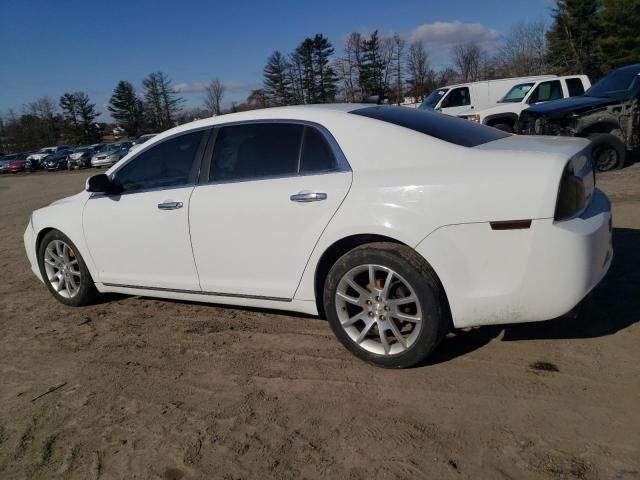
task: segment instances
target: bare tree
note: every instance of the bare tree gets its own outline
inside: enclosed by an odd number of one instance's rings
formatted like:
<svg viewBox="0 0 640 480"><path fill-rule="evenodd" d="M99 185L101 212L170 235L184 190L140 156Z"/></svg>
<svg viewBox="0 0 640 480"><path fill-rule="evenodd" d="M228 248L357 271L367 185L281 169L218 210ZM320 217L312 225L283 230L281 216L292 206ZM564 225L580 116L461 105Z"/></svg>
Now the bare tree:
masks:
<svg viewBox="0 0 640 480"><path fill-rule="evenodd" d="M480 46L474 43L461 43L453 46L452 51L452 62L457 70L460 82L472 82L481 80L482 76L482 66L484 58L484 53Z"/></svg>
<svg viewBox="0 0 640 480"><path fill-rule="evenodd" d="M410 44L407 57L407 69L409 77L407 81L410 85L410 95L417 101L423 101L427 92L429 75L428 56L426 51L422 42L415 41Z"/></svg>
<svg viewBox="0 0 640 480"><path fill-rule="evenodd" d="M522 22L516 24L500 44L495 60L495 64L499 74L503 76L515 76L538 75L546 73L549 69L545 58L546 46L546 34L544 22L539 21L530 23Z"/></svg>
<svg viewBox="0 0 640 480"><path fill-rule="evenodd" d="M221 105L224 94L225 88L222 82L217 77L206 86L205 91L204 105L206 110L209 112L210 116L220 115L222 111Z"/></svg>
<svg viewBox="0 0 640 480"><path fill-rule="evenodd" d="M359 74L362 63L362 37L360 33L356 32L352 32L347 39L344 49L344 56L335 62L335 68L344 98L345 102L354 102L360 99L361 95L359 87Z"/></svg>

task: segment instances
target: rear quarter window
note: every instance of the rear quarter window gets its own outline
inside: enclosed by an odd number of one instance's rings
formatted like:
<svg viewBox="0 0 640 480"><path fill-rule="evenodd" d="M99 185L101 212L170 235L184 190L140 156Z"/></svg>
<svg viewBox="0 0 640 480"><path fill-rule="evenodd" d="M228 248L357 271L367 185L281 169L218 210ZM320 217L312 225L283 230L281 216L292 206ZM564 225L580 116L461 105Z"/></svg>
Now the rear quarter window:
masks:
<svg viewBox="0 0 640 480"><path fill-rule="evenodd" d="M459 146L473 147L507 137L509 134L494 128L483 125L467 120L454 117L440 113L395 106L374 106L354 110L350 113L390 123L422 133Z"/></svg>

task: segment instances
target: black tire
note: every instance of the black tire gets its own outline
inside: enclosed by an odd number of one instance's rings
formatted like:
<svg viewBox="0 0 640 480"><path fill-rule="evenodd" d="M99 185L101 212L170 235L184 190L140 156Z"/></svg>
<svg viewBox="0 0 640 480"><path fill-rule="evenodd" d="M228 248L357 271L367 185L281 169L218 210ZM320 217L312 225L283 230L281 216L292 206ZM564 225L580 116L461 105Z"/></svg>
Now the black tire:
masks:
<svg viewBox="0 0 640 480"><path fill-rule="evenodd" d="M503 131L509 133L515 133L513 126L506 124L502 123L498 123L493 125L491 125L495 128Z"/></svg>
<svg viewBox="0 0 640 480"><path fill-rule="evenodd" d="M440 343L451 323L449 310L445 294L437 277L426 261L416 252L407 246L382 242L367 244L353 249L337 260L328 273L323 292L323 304L327 318L334 333L340 342L352 353L359 358L371 364L386 368L408 368L423 362ZM346 302L341 308L337 305L342 299L337 296L339 284L345 276L367 265L374 265L389 269L403 278L398 278L398 284L403 285L402 281L407 282L417 298L414 306L422 318L421 325L410 344L404 345L385 333L381 334L379 325L385 323L374 320L375 327L361 328L369 332L365 340L371 345L384 336L394 342L396 353L391 351L376 353L362 346L352 337L355 326L344 328L340 316L351 317ZM411 330L418 327L398 319L389 318L384 321L392 322L403 331L407 328ZM362 308L363 322L371 322L371 307L355 307ZM352 328L351 333L346 332L348 328ZM386 313L378 310L374 317L379 313ZM339 314L338 308L344 311ZM403 346L404 350L396 351ZM394 308L400 309L399 304ZM383 332L390 331L382 328Z"/></svg>
<svg viewBox="0 0 640 480"><path fill-rule="evenodd" d="M38 250L38 263L41 274L47 287L56 300L66 305L77 307L87 305L95 302L99 295L91 276L82 257L77 248L69 238L61 232L57 230L52 230L47 232L41 241ZM78 269L80 273L79 289L73 297L68 298L58 293L48 278L47 272L45 268L45 252L48 245L57 240L61 241L69 246L72 251L73 258L77 259Z"/></svg>
<svg viewBox="0 0 640 480"><path fill-rule="evenodd" d="M592 156L596 169L601 172L614 170L623 168L626 161L626 149L625 145L619 138L614 135L605 133L597 133L588 136L592 143Z"/></svg>

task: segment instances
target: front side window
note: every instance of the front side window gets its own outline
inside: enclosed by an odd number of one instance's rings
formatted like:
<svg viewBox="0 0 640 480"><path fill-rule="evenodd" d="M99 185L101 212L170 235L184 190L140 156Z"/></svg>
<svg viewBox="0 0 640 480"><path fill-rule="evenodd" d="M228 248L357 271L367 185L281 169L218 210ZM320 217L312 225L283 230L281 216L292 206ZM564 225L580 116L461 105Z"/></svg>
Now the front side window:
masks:
<svg viewBox="0 0 640 480"><path fill-rule="evenodd" d="M559 80L549 81L540 83L532 93L528 100L528 103L531 104L542 102L550 101L563 98L561 83Z"/></svg>
<svg viewBox="0 0 640 480"><path fill-rule="evenodd" d="M449 94L444 100L442 104L442 108L458 107L470 105L470 96L468 87L460 87L452 90Z"/></svg>
<svg viewBox="0 0 640 480"><path fill-rule="evenodd" d="M197 131L165 140L140 154L117 171L113 179L116 185L126 192L156 188L162 188L185 185L191 182L191 175L194 161L206 131Z"/></svg>
<svg viewBox="0 0 640 480"><path fill-rule="evenodd" d="M568 91L570 97L582 95L584 92L584 87L581 78L570 78L566 80Z"/></svg>

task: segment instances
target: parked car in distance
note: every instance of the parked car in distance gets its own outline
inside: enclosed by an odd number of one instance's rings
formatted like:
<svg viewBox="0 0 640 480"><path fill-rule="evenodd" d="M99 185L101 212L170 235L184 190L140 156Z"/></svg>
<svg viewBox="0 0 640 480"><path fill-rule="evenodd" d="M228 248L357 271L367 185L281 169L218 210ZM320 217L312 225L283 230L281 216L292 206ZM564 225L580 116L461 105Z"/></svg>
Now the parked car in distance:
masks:
<svg viewBox="0 0 640 480"><path fill-rule="evenodd" d="M592 142L593 154L597 169L603 171L622 168L626 162L627 153L640 148L640 64L633 64L613 71L594 84L584 95L546 104L532 106L522 112L517 130L520 134L573 136L589 138Z"/></svg>
<svg viewBox="0 0 640 480"><path fill-rule="evenodd" d="M94 154L91 160L91 166L95 168L109 167L113 165L126 155L127 151L123 149L117 144L105 144L98 152Z"/></svg>
<svg viewBox="0 0 640 480"><path fill-rule="evenodd" d="M510 133L514 133L516 124L522 111L533 105L558 100L564 98L582 95L591 85L589 79L586 75L574 75L520 83L512 87L496 105L480 110L468 110L459 114L460 117L500 129Z"/></svg>
<svg viewBox="0 0 640 480"><path fill-rule="evenodd" d="M94 146L80 146L75 149L68 156L68 169L71 170L86 168L91 168L91 159L95 152Z"/></svg>
<svg viewBox="0 0 640 480"><path fill-rule="evenodd" d="M22 152L16 153L6 155L0 158L0 173L8 173L8 166L12 161L19 160L25 160L26 158L31 152Z"/></svg>
<svg viewBox="0 0 640 480"><path fill-rule="evenodd" d="M60 146L45 147L38 151L29 155L26 160L29 162L29 168L32 172L44 166L44 160L50 155L54 153L61 152L66 152L70 153L73 149L73 147L66 145L58 145Z"/></svg>
<svg viewBox="0 0 640 480"><path fill-rule="evenodd" d="M27 161L23 159L16 159L18 160L13 160L8 164L7 168L7 172L10 173L16 173L21 172L26 170L26 165Z"/></svg>
<svg viewBox="0 0 640 480"><path fill-rule="evenodd" d="M446 114L456 116L467 110L481 110L496 104L514 85L526 82L534 82L545 79L555 78L555 75L546 75L542 76L520 77L482 81L446 86L433 91L418 108L422 110L433 111L439 111Z"/></svg>
<svg viewBox="0 0 640 480"><path fill-rule="evenodd" d="M44 161L43 166L47 171L52 172L50 171L64 170L68 169L68 156L69 154L67 150L61 150L57 152L49 155Z"/></svg>
<svg viewBox="0 0 640 480"><path fill-rule="evenodd" d="M158 134L146 134L139 137L133 141L133 145L130 147L129 152L133 152L137 150L142 147L143 144L157 135Z"/></svg>
<svg viewBox="0 0 640 480"><path fill-rule="evenodd" d="M99 291L324 314L339 341L361 359L380 366L397 368L415 365L431 353L451 326L459 327L548 320L569 312L603 277L611 264L611 208L607 196L595 187L588 140L574 138L517 136L458 118L404 107L339 104L272 108L218 116L176 127L157 136L142 151L132 154L105 173L88 178L86 191L33 212L23 237L32 270L58 301L74 307L92 302Z"/></svg>

